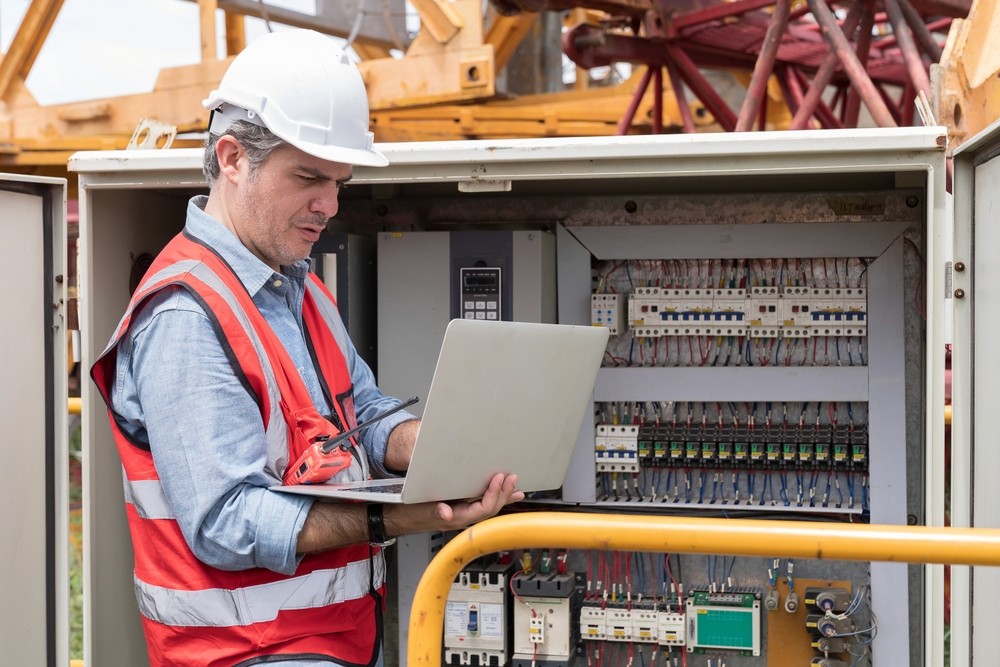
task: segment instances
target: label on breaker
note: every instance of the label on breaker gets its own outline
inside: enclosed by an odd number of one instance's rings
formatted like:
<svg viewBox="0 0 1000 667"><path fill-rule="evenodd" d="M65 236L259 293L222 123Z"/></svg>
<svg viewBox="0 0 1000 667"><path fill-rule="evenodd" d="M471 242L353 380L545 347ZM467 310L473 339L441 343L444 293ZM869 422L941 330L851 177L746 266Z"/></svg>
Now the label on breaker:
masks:
<svg viewBox="0 0 1000 667"><path fill-rule="evenodd" d="M503 607L499 604L485 603L455 602L449 601L446 606L444 635L450 637L475 637L501 639L503 635Z"/></svg>

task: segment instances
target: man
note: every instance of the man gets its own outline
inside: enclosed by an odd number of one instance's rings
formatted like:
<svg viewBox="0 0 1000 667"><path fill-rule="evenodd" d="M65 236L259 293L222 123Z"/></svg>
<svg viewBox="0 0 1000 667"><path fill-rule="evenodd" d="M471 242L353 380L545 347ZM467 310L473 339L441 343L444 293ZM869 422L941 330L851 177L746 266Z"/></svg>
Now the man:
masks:
<svg viewBox="0 0 1000 667"><path fill-rule="evenodd" d="M400 404L378 391L370 370L355 352L328 292L308 269L308 253L337 210L339 191L352 176L352 165L384 166L388 160L372 146L366 95L360 74L325 35L297 29L262 36L237 57L204 105L213 111L204 162L211 193L190 201L184 231L161 252L134 295L117 333L91 372L109 407L112 429L124 466L126 506L135 554L135 585L151 662L155 665L376 665L381 659L384 564L381 548L398 534L459 528L496 514L505 504L523 499L513 476L496 475L479 501L388 506L313 502L309 497L269 492L306 448ZM347 480L406 470L419 422L402 411L365 429L352 441L350 464L340 475Z"/></svg>

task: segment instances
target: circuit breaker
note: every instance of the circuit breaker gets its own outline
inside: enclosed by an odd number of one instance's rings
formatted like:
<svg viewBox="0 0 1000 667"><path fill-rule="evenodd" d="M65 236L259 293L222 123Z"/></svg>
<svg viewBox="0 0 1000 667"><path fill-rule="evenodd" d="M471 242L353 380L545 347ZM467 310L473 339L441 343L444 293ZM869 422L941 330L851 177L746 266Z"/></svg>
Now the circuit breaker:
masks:
<svg viewBox="0 0 1000 667"><path fill-rule="evenodd" d="M514 651L512 667L568 667L573 663L577 650L579 625L576 619L579 613L580 589L575 575L568 571L553 571L521 573L513 578L513 591L515 595L513 624L514 634Z"/></svg>
<svg viewBox="0 0 1000 667"><path fill-rule="evenodd" d="M462 570L451 587L445 609L444 636L444 662L449 665L470 665L474 667L503 667L508 664L511 654L512 632L511 618L512 614L509 587L514 568L513 562L508 559L504 561L472 565Z"/></svg>

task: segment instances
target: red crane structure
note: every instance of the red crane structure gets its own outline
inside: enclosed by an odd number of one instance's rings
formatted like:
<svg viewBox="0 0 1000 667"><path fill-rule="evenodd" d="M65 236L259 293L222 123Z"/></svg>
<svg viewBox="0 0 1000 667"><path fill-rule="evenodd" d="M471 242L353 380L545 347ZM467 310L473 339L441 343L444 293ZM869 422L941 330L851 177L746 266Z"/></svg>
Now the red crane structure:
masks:
<svg viewBox="0 0 1000 667"><path fill-rule="evenodd" d="M931 97L930 65L941 61L943 39L953 19L968 16L973 0L737 0L731 3L717 0L491 0L500 14L581 8L603 11L610 17L599 25L580 24L563 33L563 52L580 67L589 68L624 62L647 67L633 101L619 125L619 133L625 133L648 86L653 85L661 105L653 110L653 132L663 132L662 105L665 72L682 115L684 132L696 131L684 88L692 93L725 131L764 129L767 121L767 84L773 74L793 116L791 129L857 127L863 104L874 123L884 128L915 123L915 101L921 94ZM751 72L746 94L738 112L730 107L702 72L708 68Z"/></svg>

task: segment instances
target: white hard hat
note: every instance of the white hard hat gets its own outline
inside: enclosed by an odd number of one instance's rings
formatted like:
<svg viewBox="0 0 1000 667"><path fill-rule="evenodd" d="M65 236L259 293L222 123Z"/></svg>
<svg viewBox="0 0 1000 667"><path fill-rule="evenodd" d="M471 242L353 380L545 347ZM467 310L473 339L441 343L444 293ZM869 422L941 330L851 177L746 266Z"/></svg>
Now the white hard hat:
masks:
<svg viewBox="0 0 1000 667"><path fill-rule="evenodd" d="M268 33L254 40L234 58L217 89L211 92L202 104L212 112L211 134L222 134L234 120L246 120L265 127L282 139L306 153L325 160L353 165L385 166L389 160L373 146L374 135L368 130L369 112L366 90L359 71L330 38L314 31L297 29Z"/></svg>

